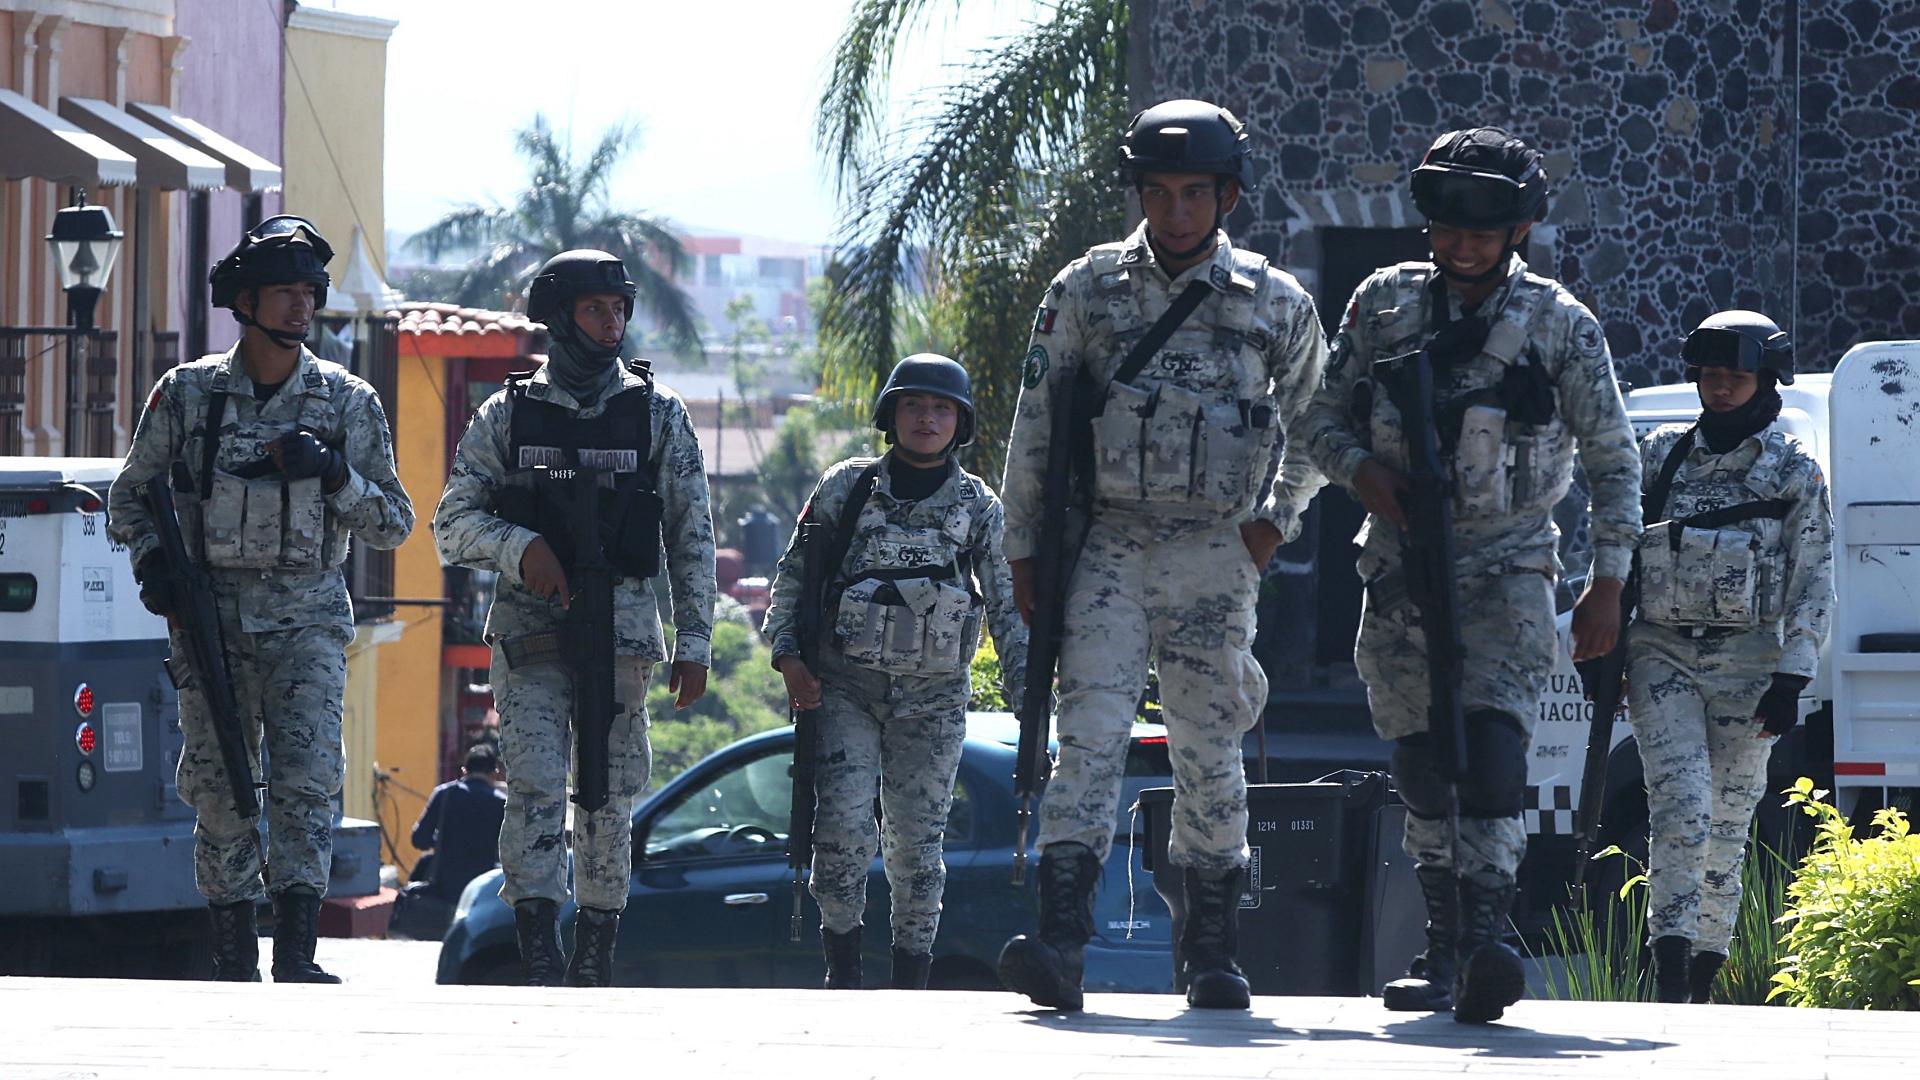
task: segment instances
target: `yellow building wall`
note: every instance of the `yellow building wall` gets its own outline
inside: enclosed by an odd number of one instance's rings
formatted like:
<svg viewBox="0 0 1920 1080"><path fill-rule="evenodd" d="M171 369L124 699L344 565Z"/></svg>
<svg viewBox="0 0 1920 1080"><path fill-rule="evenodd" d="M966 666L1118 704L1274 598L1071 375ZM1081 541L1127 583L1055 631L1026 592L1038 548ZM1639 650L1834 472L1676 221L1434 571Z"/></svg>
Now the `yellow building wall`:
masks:
<svg viewBox="0 0 1920 1080"><path fill-rule="evenodd" d="M407 836L424 807L424 798L436 784L452 777L439 775L441 704L441 656L443 609L433 606L401 606L394 617L403 626L398 640L378 651L379 715L378 753L382 767L392 772L383 818L401 853L402 868L410 867L418 857ZM395 552L394 587L397 597L438 598L444 594L442 570L429 525L446 478L444 360L418 356L405 336L400 343L394 423L399 477L415 505L417 524L412 536Z"/></svg>
<svg viewBox="0 0 1920 1080"><path fill-rule="evenodd" d="M306 27L297 15L286 29L284 141L285 211L307 217L331 242L336 254L328 269L336 282L342 279L351 253L350 242L356 224L363 229L376 269L384 274L384 127L386 39ZM387 24L380 20L357 20L374 34ZM336 13L325 13L327 26L342 21Z"/></svg>

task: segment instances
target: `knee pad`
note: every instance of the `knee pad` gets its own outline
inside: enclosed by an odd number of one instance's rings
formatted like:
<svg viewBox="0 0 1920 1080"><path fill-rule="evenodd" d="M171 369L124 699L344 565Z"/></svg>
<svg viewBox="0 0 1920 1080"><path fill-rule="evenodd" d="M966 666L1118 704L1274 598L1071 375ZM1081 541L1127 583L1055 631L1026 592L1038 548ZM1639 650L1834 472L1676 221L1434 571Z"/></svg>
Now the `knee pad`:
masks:
<svg viewBox="0 0 1920 1080"><path fill-rule="evenodd" d="M1518 719L1505 711L1489 709L1471 710L1464 716L1468 746L1469 774L1459 783L1460 812L1463 816L1490 819L1518 817L1523 809L1527 776L1527 733Z"/></svg>
<svg viewBox="0 0 1920 1080"><path fill-rule="evenodd" d="M1411 815L1426 818L1442 818L1448 816L1452 795L1451 786L1441 769L1439 758L1430 735L1422 732L1397 739L1391 756L1390 769L1395 788Z"/></svg>

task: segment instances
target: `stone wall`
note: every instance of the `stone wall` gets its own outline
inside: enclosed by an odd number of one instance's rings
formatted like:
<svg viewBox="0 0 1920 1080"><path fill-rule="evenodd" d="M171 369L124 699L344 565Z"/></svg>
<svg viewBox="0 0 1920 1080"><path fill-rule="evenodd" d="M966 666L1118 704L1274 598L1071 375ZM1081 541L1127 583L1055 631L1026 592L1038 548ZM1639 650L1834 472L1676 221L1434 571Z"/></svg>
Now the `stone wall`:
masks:
<svg viewBox="0 0 1920 1080"><path fill-rule="evenodd" d="M1258 179L1233 222L1236 236L1318 286L1324 228L1420 225L1405 189L1405 175L1439 131L1499 123L1541 146L1556 187L1551 215L1537 231L1536 268L1562 280L1600 316L1624 378L1641 385L1676 378L1678 339L1710 311L1734 305L1764 310L1792 329L1807 367L1830 368L1848 344L1869 339L1920 335L1920 76L1906 59L1920 53L1920 6L1904 0L1668 0L1571 6L1550 0L1386 0L1368 3L1135 0L1132 94L1138 106L1181 95L1218 100L1251 123Z"/></svg>

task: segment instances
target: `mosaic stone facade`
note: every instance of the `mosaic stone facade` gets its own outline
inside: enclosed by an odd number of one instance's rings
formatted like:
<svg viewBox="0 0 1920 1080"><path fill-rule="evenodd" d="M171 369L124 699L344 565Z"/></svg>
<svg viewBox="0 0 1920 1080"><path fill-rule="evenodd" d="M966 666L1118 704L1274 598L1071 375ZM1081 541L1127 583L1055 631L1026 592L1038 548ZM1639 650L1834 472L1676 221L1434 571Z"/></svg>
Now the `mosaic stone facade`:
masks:
<svg viewBox="0 0 1920 1080"><path fill-rule="evenodd" d="M1351 4L1281 0L1134 0L1132 89L1138 105L1180 95L1219 100L1251 123L1258 179L1234 219L1235 235L1317 286L1326 228L1418 227L1404 176L1439 131L1486 122L1506 126L1542 147L1556 187L1551 215L1537 233L1533 256L1599 314L1624 377L1638 385L1677 378L1678 339L1710 311L1734 305L1765 310L1793 331L1807 368L1829 369L1850 343L1920 335L1920 67L1920 5L1907 0L1666 0L1568 5L1550 0L1383 0Z"/></svg>

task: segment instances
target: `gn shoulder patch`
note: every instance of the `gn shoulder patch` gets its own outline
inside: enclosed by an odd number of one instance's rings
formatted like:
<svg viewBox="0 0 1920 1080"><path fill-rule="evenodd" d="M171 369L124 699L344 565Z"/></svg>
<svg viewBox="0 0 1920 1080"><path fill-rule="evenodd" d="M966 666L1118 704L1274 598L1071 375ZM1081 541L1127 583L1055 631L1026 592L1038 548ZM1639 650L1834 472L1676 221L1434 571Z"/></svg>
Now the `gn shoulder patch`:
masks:
<svg viewBox="0 0 1920 1080"><path fill-rule="evenodd" d="M1029 389L1035 387L1044 379L1050 364L1049 354L1044 347L1036 344L1030 350L1024 359L1022 385Z"/></svg>

